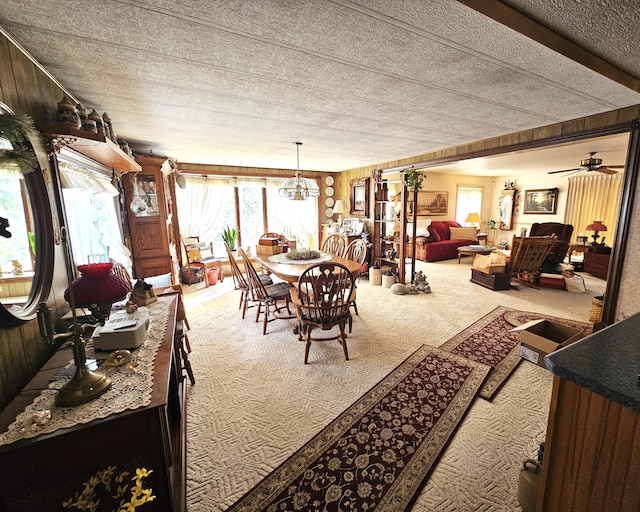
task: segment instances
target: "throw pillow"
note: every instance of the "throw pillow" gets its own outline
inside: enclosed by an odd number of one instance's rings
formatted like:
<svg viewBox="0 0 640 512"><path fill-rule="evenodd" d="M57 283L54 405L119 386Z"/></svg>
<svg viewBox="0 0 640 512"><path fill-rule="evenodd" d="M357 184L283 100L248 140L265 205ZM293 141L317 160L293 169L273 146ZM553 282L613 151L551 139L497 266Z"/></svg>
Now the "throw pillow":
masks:
<svg viewBox="0 0 640 512"><path fill-rule="evenodd" d="M477 228L462 228L450 227L450 238L453 240L476 240Z"/></svg>

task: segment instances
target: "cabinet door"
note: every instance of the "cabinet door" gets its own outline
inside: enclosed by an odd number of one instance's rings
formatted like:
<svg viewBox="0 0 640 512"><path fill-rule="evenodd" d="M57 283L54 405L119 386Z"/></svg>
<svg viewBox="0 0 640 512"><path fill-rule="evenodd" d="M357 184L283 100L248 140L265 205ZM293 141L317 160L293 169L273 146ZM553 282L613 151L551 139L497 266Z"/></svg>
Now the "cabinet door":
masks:
<svg viewBox="0 0 640 512"><path fill-rule="evenodd" d="M170 260L169 241L167 225L167 204L164 185L164 179L160 170L160 166L143 166L143 172L130 176L124 180L132 249L135 267L140 267L145 258L166 258ZM169 263L165 272L171 270L171 264Z"/></svg>

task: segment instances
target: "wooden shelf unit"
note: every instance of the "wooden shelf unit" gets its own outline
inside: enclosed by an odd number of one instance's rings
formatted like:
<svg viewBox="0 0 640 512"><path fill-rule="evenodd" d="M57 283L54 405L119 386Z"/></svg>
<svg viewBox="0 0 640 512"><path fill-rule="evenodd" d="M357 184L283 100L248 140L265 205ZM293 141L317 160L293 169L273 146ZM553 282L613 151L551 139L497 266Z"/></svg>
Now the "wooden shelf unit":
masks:
<svg viewBox="0 0 640 512"><path fill-rule="evenodd" d="M395 215L390 218L387 214L394 201L389 200L385 182L383 180L383 185L375 191L374 208L373 261L378 263L381 268L390 268L396 273L398 282L406 283L406 265L411 262L411 268L409 276L410 281L415 271L415 254L413 250L407 255L406 235L408 227L413 230L413 238L415 238L415 214L407 216L408 210L407 206L411 193L415 202L417 193L407 191L406 187L403 183L400 200L401 208L399 214L400 222L396 221ZM396 258L392 260L386 256L386 250L392 247L396 250ZM393 229L398 223L400 227L398 234L394 233Z"/></svg>
<svg viewBox="0 0 640 512"><path fill-rule="evenodd" d="M49 125L41 128L41 132L51 139L57 139L60 144L68 146L87 157L96 161L120 173L137 172L141 171L141 166L131 157L122 151L122 149L110 139L102 135L95 133L63 125Z"/></svg>

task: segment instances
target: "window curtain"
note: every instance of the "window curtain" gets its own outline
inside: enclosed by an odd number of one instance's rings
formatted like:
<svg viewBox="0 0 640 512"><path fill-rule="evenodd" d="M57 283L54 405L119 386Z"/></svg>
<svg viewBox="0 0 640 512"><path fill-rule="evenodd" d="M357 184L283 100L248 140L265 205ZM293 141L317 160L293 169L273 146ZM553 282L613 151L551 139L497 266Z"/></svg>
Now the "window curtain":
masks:
<svg viewBox="0 0 640 512"><path fill-rule="evenodd" d="M227 224L235 226L235 219L229 219L227 214L229 209L229 204L234 205L234 190L235 180L226 178L215 178L186 176L186 185L184 189L176 187L176 207L180 224L180 234L182 238L193 236L199 236L201 241L211 242L218 238Z"/></svg>
<svg viewBox="0 0 640 512"><path fill-rule="evenodd" d="M61 187L62 187L69 239L74 261L78 265L100 261L112 261L120 263L131 273L132 269L131 253L123 243L114 197L120 194L107 177L61 161L59 163Z"/></svg>
<svg viewBox="0 0 640 512"><path fill-rule="evenodd" d="M565 223L574 226L572 242L575 242L577 236L581 234L589 236L590 242L592 233L585 228L595 220L601 220L608 230L600 234L606 237L606 244L611 247L615 239L617 218L619 212L623 178L622 173L608 175L600 173L595 173L587 175L569 177L567 207L565 213Z"/></svg>
<svg viewBox="0 0 640 512"><path fill-rule="evenodd" d="M457 188L456 211L456 221L461 225L465 226L466 217L471 213L478 213L482 218L482 206L483 192L484 188L481 186L467 186L459 185Z"/></svg>

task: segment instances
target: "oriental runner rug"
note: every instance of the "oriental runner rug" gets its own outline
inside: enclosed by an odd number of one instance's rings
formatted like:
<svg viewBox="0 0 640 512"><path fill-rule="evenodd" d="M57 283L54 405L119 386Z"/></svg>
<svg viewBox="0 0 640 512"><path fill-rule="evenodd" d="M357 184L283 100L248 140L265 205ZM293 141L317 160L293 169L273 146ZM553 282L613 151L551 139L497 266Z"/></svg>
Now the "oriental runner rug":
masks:
<svg viewBox="0 0 640 512"><path fill-rule="evenodd" d="M467 411L487 375L489 368L452 353L424 345L414 353L229 509L234 512L283 511L355 511L398 512L406 509L424 483L434 464Z"/></svg>
<svg viewBox="0 0 640 512"><path fill-rule="evenodd" d="M483 398L490 400L520 362L518 333L510 330L529 321L540 319L545 319L581 330L588 334L592 332L593 324L582 322L531 312L521 311L499 306L443 344L439 348L488 366L492 369L479 394Z"/></svg>

